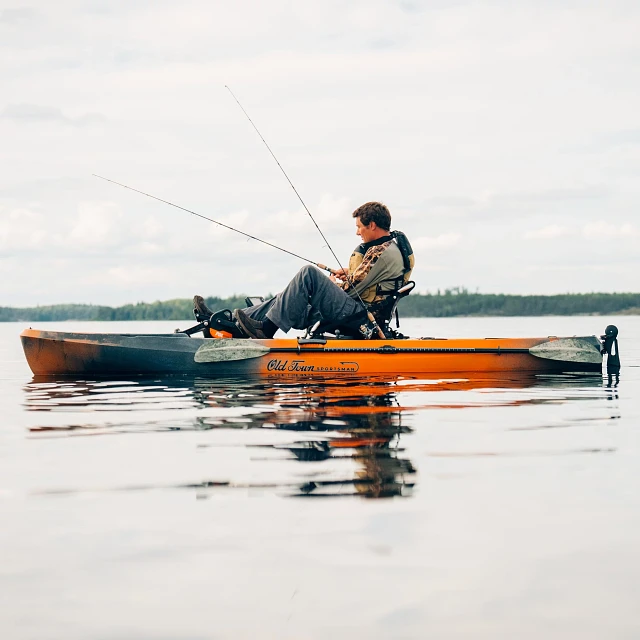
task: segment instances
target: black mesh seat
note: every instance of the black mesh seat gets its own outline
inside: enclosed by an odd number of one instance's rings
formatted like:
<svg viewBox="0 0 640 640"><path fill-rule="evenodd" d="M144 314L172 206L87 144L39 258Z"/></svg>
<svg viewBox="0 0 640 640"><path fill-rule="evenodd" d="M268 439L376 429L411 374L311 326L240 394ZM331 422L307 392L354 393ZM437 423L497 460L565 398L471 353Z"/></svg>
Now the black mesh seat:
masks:
<svg viewBox="0 0 640 640"><path fill-rule="evenodd" d="M399 324L399 316L397 306L400 300L409 295L415 287L415 281L410 281L400 285L401 280L397 285L395 290L384 294L382 299L367 306L369 310L373 315L377 323L387 338L404 338L402 334L398 332ZM313 335L334 334L336 337L358 339L362 338L354 327L338 323L325 323L321 322L308 331ZM395 315L396 329L390 326Z"/></svg>
<svg viewBox="0 0 640 640"><path fill-rule="evenodd" d="M387 337L396 337L400 325L398 309L398 304L401 299L408 296L415 287L415 281L409 281L401 285L394 291L387 295L380 301L372 303L369 307L376 321ZM391 323L395 315L396 326L395 330L391 328Z"/></svg>

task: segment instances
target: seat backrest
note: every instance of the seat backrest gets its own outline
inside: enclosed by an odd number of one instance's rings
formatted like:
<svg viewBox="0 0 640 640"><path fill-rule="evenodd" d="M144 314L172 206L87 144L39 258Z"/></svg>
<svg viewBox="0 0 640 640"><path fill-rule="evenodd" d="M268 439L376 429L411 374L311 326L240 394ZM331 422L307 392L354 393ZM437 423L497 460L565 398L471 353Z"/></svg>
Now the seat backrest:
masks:
<svg viewBox="0 0 640 640"><path fill-rule="evenodd" d="M402 255L404 267L403 279L405 284L409 282L412 271L415 265L415 259L412 247L406 235L401 231L396 230L391 232L391 236L395 241Z"/></svg>
<svg viewBox="0 0 640 640"><path fill-rule="evenodd" d="M415 287L415 281L408 281L394 291L390 292L377 302L370 305L370 310L373 314L378 324L386 335L392 335L396 332L391 328L391 322L395 314L396 321L396 329L399 328L399 316L397 307L400 300L409 295Z"/></svg>

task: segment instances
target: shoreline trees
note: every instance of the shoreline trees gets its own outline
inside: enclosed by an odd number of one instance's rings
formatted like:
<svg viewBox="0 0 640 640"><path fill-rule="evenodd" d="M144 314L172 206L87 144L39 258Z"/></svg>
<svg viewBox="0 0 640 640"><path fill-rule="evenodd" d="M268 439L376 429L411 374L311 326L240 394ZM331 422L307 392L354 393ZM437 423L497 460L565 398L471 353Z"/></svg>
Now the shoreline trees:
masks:
<svg viewBox="0 0 640 640"><path fill-rule="evenodd" d="M542 295L517 295L472 293L462 287L425 294L413 294L402 300L399 306L400 314L405 317L515 316L640 314L640 293L601 293ZM24 308L0 307L0 322L36 322L78 320L112 321L173 320L185 320L192 317L192 301L187 298L147 303L142 302L115 307L93 305L65 304ZM206 298L207 305L214 310L225 308L231 309L245 307L244 296L234 296L229 298L210 297Z"/></svg>

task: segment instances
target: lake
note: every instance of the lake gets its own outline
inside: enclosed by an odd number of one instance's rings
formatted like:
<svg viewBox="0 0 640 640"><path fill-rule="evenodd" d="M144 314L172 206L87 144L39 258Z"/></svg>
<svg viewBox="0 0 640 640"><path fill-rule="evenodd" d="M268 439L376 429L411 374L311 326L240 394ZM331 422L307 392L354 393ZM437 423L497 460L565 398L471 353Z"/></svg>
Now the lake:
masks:
<svg viewBox="0 0 640 640"><path fill-rule="evenodd" d="M401 328L406 334L460 337L599 335L610 322L619 326L621 375L463 375L395 380L343 378L323 381L214 380L188 378L101 380L36 380L31 377L18 337L26 323L0 323L0 390L3 413L0 431L0 638L37 639L381 638L639 638L640 629L640 317L581 317L405 319ZM104 332L169 332L189 322L39 323L34 328Z"/></svg>

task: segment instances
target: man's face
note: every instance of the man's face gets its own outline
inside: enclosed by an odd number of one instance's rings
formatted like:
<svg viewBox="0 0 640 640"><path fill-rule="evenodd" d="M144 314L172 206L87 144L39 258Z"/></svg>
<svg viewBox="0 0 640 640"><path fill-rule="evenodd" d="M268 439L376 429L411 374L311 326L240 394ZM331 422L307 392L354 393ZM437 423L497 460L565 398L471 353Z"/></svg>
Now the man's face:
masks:
<svg viewBox="0 0 640 640"><path fill-rule="evenodd" d="M374 239L375 232L377 228L376 222L372 222L368 225L363 225L359 217L356 220L356 235L360 236L363 242L366 243Z"/></svg>

